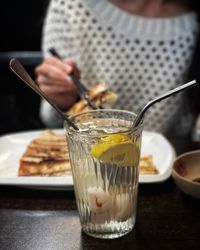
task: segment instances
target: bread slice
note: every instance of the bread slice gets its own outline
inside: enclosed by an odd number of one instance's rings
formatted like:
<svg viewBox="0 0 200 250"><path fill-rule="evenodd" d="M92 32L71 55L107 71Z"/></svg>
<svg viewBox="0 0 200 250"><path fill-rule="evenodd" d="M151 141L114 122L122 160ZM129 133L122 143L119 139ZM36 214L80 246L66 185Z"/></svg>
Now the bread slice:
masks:
<svg viewBox="0 0 200 250"><path fill-rule="evenodd" d="M139 173L142 174L158 174L159 172L157 168L155 166L153 162L153 159L152 155L147 155L149 156L143 156L140 158L139 169Z"/></svg>
<svg viewBox="0 0 200 250"><path fill-rule="evenodd" d="M19 176L57 176L71 174L71 170L68 153L67 146L64 136L57 134L51 130L45 130L39 137L31 141L28 145L25 152L22 156L20 160L20 165L18 173Z"/></svg>
<svg viewBox="0 0 200 250"><path fill-rule="evenodd" d="M108 89L104 83L97 83L89 89L89 91L88 95L90 99L97 107L101 106L105 104L109 104L114 102L117 100L117 96L115 93ZM67 112L70 115L72 115L89 110L91 110L91 107L89 107L86 100L82 99L81 99L72 106Z"/></svg>

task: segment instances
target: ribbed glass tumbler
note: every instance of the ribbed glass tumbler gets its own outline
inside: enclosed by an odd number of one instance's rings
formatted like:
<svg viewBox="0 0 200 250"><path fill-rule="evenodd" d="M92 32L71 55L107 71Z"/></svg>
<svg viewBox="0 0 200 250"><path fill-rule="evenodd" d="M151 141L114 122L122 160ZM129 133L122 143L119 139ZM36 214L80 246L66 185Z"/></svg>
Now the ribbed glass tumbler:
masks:
<svg viewBox="0 0 200 250"><path fill-rule="evenodd" d="M70 129L65 122L64 127L67 140L72 171L75 195L81 223L82 230L87 234L97 238L111 239L120 237L127 234L134 228L136 217L138 182L138 167L140 155L142 128L142 123L135 128L131 127L136 114L127 111L119 110L108 110L95 110L81 113L70 118L79 128L79 130Z"/></svg>

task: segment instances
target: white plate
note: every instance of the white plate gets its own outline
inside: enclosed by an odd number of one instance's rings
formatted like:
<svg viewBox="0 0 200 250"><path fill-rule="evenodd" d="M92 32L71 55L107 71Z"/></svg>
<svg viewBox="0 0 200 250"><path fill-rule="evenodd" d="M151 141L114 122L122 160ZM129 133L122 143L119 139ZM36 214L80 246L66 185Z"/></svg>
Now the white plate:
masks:
<svg viewBox="0 0 200 250"><path fill-rule="evenodd" d="M24 153L27 146L30 141L38 136L42 131L35 131L12 134L7 135L0 137L0 185L9 185L24 186L34 188L57 190L64 190L73 188L73 182L71 176L61 177L18 177L17 173L19 166L19 160L22 154ZM171 167L175 157L175 151L171 145L164 136L158 133L143 131L142 148L142 155L152 155L155 164L159 171L159 174L153 175L140 175L139 180L140 183L149 183L160 182L166 180L170 176L171 172ZM62 133L64 130L55 130L55 132Z"/></svg>
<svg viewBox="0 0 200 250"><path fill-rule="evenodd" d="M139 183L148 183L161 182L169 178L170 174L171 176L172 165L175 159L176 155L175 149L173 147L170 143L163 135L159 133L151 132L144 131L143 134L141 151L141 155L144 156L148 155L152 155L154 164L158 170L159 172L158 174L150 175L144 175L140 174L139 179Z"/></svg>

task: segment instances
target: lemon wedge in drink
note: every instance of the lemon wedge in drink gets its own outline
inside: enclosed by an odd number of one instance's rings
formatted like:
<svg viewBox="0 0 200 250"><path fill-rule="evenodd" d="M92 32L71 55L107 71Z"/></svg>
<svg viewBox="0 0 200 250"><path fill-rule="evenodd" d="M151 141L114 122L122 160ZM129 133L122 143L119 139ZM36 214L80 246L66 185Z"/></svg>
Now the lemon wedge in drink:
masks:
<svg viewBox="0 0 200 250"><path fill-rule="evenodd" d="M98 143L99 144L94 145L91 150L91 155L102 162L110 164L115 164L119 166L133 166L138 162L139 152L138 148L134 142L132 140L129 135L125 135L118 134L114 135L109 135L100 139Z"/></svg>

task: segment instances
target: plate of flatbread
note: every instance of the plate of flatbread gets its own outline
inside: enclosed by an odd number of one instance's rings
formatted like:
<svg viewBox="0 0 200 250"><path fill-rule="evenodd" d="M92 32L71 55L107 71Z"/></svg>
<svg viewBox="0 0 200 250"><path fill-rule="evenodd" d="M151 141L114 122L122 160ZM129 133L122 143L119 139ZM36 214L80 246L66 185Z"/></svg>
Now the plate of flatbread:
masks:
<svg viewBox="0 0 200 250"><path fill-rule="evenodd" d="M0 185L10 185L23 186L35 188L58 190L62 190L73 189L73 183L66 141L65 142L64 132L61 128L57 130L42 130L16 133L5 135L0 137ZM158 133L146 131L143 131L142 145L141 152L141 157L139 169L140 173L139 178L139 183L150 183L161 182L167 179L171 174L171 167L176 155L174 149L167 139L162 135Z"/></svg>

